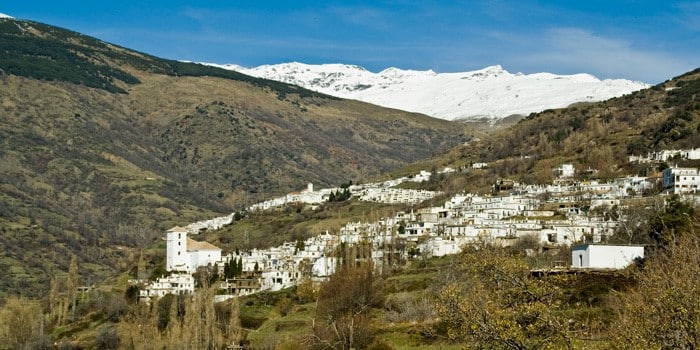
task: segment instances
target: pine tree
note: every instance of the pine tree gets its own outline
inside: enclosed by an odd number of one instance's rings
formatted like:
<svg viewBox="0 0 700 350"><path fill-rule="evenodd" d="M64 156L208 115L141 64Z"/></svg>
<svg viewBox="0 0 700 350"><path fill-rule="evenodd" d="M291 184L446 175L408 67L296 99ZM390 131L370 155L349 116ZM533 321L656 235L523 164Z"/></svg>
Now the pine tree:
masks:
<svg viewBox="0 0 700 350"><path fill-rule="evenodd" d="M233 265L232 264L230 260L225 263L224 264L224 278L226 279L233 278L234 274L235 274ZM233 263L235 264L235 258Z"/></svg>

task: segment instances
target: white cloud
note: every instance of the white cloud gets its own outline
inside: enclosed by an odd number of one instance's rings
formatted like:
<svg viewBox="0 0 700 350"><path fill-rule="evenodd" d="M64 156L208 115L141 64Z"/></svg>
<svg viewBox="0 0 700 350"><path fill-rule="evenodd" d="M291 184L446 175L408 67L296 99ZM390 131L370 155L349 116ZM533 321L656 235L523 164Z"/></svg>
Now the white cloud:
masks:
<svg viewBox="0 0 700 350"><path fill-rule="evenodd" d="M546 66L556 67L566 70L578 69L582 72L592 73L602 77L624 77L654 83L662 81L685 72L694 68L690 62L684 62L683 58L660 51L645 50L634 47L631 42L596 35L590 31L576 28L557 28L548 31L543 38L541 52L525 55L524 60L541 67Z"/></svg>

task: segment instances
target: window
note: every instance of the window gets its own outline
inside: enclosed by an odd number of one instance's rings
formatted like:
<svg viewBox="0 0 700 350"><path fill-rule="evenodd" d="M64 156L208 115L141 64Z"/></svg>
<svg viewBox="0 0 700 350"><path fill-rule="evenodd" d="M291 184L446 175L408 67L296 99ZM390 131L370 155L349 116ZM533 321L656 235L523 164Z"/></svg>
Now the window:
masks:
<svg viewBox="0 0 700 350"><path fill-rule="evenodd" d="M578 266L581 267L583 267L583 255L581 254L579 254L579 262Z"/></svg>

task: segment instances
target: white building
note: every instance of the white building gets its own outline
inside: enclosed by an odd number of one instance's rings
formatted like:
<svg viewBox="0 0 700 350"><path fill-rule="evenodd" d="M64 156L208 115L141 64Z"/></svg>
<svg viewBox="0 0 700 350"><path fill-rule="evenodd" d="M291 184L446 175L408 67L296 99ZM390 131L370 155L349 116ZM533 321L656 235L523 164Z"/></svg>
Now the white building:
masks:
<svg viewBox="0 0 700 350"><path fill-rule="evenodd" d="M692 194L697 193L700 186L700 175L697 168L684 168L672 167L666 169L663 171L662 180L663 187L674 194Z"/></svg>
<svg viewBox="0 0 700 350"><path fill-rule="evenodd" d="M554 169L556 175L563 178L566 177L573 177L575 173L575 170L573 164L567 163L568 164L563 164L559 167Z"/></svg>
<svg viewBox="0 0 700 350"><path fill-rule="evenodd" d="M433 173L423 170L422 169L419 173L412 178L408 179L408 181L415 182L422 182L429 181L432 174Z"/></svg>
<svg viewBox="0 0 700 350"><path fill-rule="evenodd" d="M170 229L166 234L166 271L177 271L191 273L196 272L197 268L201 266L215 265L221 258L221 249L209 243L195 241L187 237L187 230L177 226Z"/></svg>
<svg viewBox="0 0 700 350"><path fill-rule="evenodd" d="M618 245L608 245L586 244L572 247L572 268L579 268L616 269L622 269L633 263L635 259L644 257L644 246Z"/></svg>
<svg viewBox="0 0 700 350"><path fill-rule="evenodd" d="M279 197L255 204L249 207L249 211L266 210L292 203L318 204L326 201L331 192L335 192L339 190L338 188L320 189L322 190L314 191L313 183L308 183L307 188L299 192L293 192L281 197Z"/></svg>
<svg viewBox="0 0 700 350"><path fill-rule="evenodd" d="M148 302L153 298L160 298L168 294L186 294L193 293L194 291L195 282L193 276L189 274L173 274L169 276L159 278L154 282L150 284L145 288L140 291L140 299Z"/></svg>
<svg viewBox="0 0 700 350"><path fill-rule="evenodd" d="M185 229L189 232L200 232L206 230L216 230L228 225L232 223L234 219L234 213L225 216L219 217L213 219L200 221L187 225Z"/></svg>
<svg viewBox="0 0 700 350"><path fill-rule="evenodd" d="M655 161L667 161L676 158L695 160L700 159L700 147L695 149L679 150L662 150L654 152L650 152L647 156L629 156L629 161L632 162L642 162L640 163Z"/></svg>
<svg viewBox="0 0 700 350"><path fill-rule="evenodd" d="M289 270L277 269L275 270L265 271L262 273L261 284L261 290L279 291L279 290L291 287L297 284L302 278L301 273L297 271Z"/></svg>
<svg viewBox="0 0 700 350"><path fill-rule="evenodd" d="M415 204L432 198L441 193L438 192L423 190L419 190L379 187L381 188L368 188L364 189L357 194L359 201L376 202L390 204Z"/></svg>
<svg viewBox="0 0 700 350"><path fill-rule="evenodd" d="M311 272L313 277L327 277L335 273L336 269L338 265L338 258L334 257L327 257L323 256L318 258L314 260L312 267L312 271Z"/></svg>

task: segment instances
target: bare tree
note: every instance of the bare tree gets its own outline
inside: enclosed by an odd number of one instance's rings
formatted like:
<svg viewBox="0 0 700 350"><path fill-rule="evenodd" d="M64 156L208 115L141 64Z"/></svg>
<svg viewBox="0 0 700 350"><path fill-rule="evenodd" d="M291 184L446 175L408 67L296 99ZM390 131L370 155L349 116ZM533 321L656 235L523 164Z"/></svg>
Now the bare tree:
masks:
<svg viewBox="0 0 700 350"><path fill-rule="evenodd" d="M331 277L329 281L322 287L318 295L316 314L313 326L312 347L319 349L346 349L367 347L373 339L373 332L370 324L371 316L371 308L382 306L382 280L375 272L371 263L363 263L358 266L350 265L345 265Z"/></svg>
<svg viewBox="0 0 700 350"><path fill-rule="evenodd" d="M38 302L20 297L9 297L5 304L0 310L0 342L2 347L7 346L8 348L23 349L36 339L42 336L43 314L40 306Z"/></svg>

